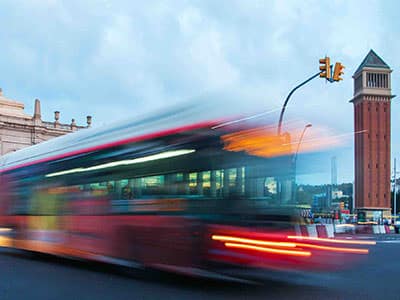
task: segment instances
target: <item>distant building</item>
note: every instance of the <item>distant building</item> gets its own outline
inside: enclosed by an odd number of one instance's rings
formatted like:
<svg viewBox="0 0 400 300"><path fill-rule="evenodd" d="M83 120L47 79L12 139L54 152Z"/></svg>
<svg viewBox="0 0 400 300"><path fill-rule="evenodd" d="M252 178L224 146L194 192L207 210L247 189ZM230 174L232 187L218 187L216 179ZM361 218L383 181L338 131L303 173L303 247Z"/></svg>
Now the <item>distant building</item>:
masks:
<svg viewBox="0 0 400 300"><path fill-rule="evenodd" d="M34 115L32 116L25 113L23 103L7 98L2 94L2 89L0 89L0 155L3 155L9 152L15 151L68 133L85 128L90 127L91 123L91 117L87 115L87 126L77 126L73 118L70 124L63 124L59 122L60 113L56 110L55 115L55 120L52 122L43 121L41 118L41 111L40 102L37 98L35 101Z"/></svg>
<svg viewBox="0 0 400 300"><path fill-rule="evenodd" d="M334 189L337 187L337 160L336 156L333 156L331 159L331 184Z"/></svg>
<svg viewBox="0 0 400 300"><path fill-rule="evenodd" d="M390 178L391 165L390 161L391 111L391 99L394 97L391 92L391 69L372 49L370 51L356 71L353 76L354 80L354 96L351 101L354 106L355 142L355 207L358 212L361 212L369 218L381 218L390 213L391 207Z"/></svg>
<svg viewBox="0 0 400 300"><path fill-rule="evenodd" d="M343 194L343 191L339 190L333 190L332 193L332 199L339 199L343 197L348 197L348 196Z"/></svg>
<svg viewBox="0 0 400 300"><path fill-rule="evenodd" d="M312 211L315 212L322 212L327 211L331 208L330 207L331 204L328 196L327 193L319 193L321 194L317 194L313 195L312 207Z"/></svg>

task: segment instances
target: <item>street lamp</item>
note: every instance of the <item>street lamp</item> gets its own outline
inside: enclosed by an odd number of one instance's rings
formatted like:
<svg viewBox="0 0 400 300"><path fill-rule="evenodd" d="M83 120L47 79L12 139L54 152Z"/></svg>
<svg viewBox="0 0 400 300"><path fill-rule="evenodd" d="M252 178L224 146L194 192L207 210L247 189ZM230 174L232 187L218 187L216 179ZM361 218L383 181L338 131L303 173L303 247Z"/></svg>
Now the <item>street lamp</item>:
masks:
<svg viewBox="0 0 400 300"><path fill-rule="evenodd" d="M312 124L308 123L310 124L305 125L305 126L300 136L299 140L297 144L297 148L295 154L293 158L294 174L293 195L293 199L295 203L296 199L296 185L297 159L299 150L304 136L307 129L308 128L312 127Z"/></svg>

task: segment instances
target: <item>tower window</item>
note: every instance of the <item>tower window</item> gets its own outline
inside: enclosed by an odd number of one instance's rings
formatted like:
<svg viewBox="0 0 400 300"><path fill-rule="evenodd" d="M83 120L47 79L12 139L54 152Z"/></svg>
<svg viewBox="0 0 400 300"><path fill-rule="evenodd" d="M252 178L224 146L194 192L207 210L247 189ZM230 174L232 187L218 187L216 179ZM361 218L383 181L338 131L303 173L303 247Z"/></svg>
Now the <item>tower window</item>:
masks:
<svg viewBox="0 0 400 300"><path fill-rule="evenodd" d="M388 88L388 74L374 73L367 73L367 79L366 84L367 82L367 87L374 88Z"/></svg>
<svg viewBox="0 0 400 300"><path fill-rule="evenodd" d="M354 87L355 91L357 91L361 89L362 87L362 75L361 75L355 79L354 83Z"/></svg>

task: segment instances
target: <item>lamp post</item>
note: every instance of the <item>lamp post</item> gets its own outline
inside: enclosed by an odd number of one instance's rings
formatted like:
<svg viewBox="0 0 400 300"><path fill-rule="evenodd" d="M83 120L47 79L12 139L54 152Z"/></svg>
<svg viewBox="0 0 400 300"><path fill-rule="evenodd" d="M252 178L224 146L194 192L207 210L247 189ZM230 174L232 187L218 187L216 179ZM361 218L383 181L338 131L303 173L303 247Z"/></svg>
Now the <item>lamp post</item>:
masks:
<svg viewBox="0 0 400 300"><path fill-rule="evenodd" d="M304 129L303 129L298 142L295 154L293 158L294 173L293 184L293 200L295 203L296 199L296 181L297 163L297 159L299 150L304 136L307 129L313 126L310 123L306 125L305 125Z"/></svg>

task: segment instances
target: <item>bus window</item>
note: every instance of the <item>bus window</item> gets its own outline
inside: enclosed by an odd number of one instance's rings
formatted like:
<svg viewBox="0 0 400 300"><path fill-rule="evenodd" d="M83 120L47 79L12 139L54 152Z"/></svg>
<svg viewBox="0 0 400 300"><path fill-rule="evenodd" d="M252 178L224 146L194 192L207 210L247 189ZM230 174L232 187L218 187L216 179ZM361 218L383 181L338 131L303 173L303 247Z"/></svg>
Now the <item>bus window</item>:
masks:
<svg viewBox="0 0 400 300"><path fill-rule="evenodd" d="M166 188L170 188L169 184L172 180L171 175L164 176L166 177L165 179L163 175L160 175L156 176L152 176L143 178L141 183L142 185L142 194L145 195L162 195L164 190L164 184L166 184Z"/></svg>

